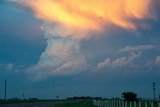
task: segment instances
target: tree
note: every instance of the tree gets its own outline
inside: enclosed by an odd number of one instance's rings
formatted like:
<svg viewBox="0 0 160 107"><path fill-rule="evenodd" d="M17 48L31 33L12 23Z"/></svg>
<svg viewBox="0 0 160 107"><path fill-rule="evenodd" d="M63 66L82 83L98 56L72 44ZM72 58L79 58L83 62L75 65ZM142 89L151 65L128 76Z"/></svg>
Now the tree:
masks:
<svg viewBox="0 0 160 107"><path fill-rule="evenodd" d="M125 101L137 101L137 94L133 92L123 92L122 94L122 98L123 97Z"/></svg>

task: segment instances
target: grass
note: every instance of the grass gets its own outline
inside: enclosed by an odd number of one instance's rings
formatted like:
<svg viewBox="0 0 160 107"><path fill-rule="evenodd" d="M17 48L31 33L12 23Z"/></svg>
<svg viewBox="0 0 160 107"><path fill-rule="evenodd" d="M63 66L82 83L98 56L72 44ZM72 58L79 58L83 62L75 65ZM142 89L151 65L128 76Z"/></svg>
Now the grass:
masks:
<svg viewBox="0 0 160 107"><path fill-rule="evenodd" d="M40 105L41 105L41 103L45 104L46 102L46 107L49 105L55 107L97 107L93 105L93 101L91 100L44 100L30 101L26 100L28 101L23 100L25 101L21 100L23 101L5 101L0 103L0 105L3 104L13 104L13 106L16 105L21 105L19 104L27 105L28 104L29 105L33 103L33 106L35 102L38 104L37 107Z"/></svg>
<svg viewBox="0 0 160 107"><path fill-rule="evenodd" d="M55 107L97 107L95 106L94 106L92 101L88 100L84 100L82 101L76 101L72 102L60 103L53 106Z"/></svg>

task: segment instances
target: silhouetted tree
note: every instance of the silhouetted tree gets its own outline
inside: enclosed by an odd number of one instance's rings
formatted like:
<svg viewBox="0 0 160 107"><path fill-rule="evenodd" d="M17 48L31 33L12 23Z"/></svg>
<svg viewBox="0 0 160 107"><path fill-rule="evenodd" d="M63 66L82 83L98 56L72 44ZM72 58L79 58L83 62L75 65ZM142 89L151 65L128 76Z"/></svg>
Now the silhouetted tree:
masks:
<svg viewBox="0 0 160 107"><path fill-rule="evenodd" d="M57 100L59 97L60 96L56 96Z"/></svg>
<svg viewBox="0 0 160 107"><path fill-rule="evenodd" d="M123 97L125 101L137 101L137 94L133 92L124 92L123 94L122 92L122 97Z"/></svg>

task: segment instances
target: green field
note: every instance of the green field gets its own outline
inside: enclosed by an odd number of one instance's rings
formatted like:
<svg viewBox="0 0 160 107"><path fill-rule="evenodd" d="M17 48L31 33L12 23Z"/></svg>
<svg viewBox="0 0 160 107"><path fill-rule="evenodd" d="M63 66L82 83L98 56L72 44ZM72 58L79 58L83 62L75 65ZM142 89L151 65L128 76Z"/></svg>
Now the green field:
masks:
<svg viewBox="0 0 160 107"><path fill-rule="evenodd" d="M72 102L60 103L53 106L55 107L97 107L95 106L94 106L92 101L87 101L83 100L85 101L78 101Z"/></svg>
<svg viewBox="0 0 160 107"><path fill-rule="evenodd" d="M93 101L91 100L54 100L56 101L52 100L54 101L50 100L51 101L47 100L49 101L45 100L47 101L43 100L38 100L40 101L34 101L30 102L24 101L18 101L20 102L16 101L12 102L9 101L2 104L0 104L0 107L97 107L93 105Z"/></svg>

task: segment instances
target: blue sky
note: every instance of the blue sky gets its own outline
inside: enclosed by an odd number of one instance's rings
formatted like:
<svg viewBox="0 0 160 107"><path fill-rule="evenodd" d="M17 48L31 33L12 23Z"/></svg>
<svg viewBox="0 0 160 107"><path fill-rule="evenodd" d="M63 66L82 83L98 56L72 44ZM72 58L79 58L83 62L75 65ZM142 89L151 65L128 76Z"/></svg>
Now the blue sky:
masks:
<svg viewBox="0 0 160 107"><path fill-rule="evenodd" d="M136 31L126 30L112 25L110 29L100 33L94 32L90 33L90 35L101 35L99 36L93 36L88 39L78 41L70 38L64 38L60 36L49 36L54 32L56 35L60 35L58 31L55 33L56 30L64 31L64 28L59 28L59 25L53 24L53 25L38 19L29 11L15 4L4 2L0 2L0 98L3 98L4 94L4 81L8 80L8 98L21 97L23 93L25 93L25 97L54 98L58 95L63 98L74 96L91 96L114 97L121 97L121 93L125 91L133 91L137 93L139 97L145 97L152 98L152 82L155 81L157 88L156 92L157 98L160 93L160 82L159 78L160 74L160 32L159 28L160 24L159 13L156 14L157 18L156 20L148 19L135 23L143 23L149 25L146 27L138 27ZM50 28L56 28L58 29L48 29Z"/></svg>

